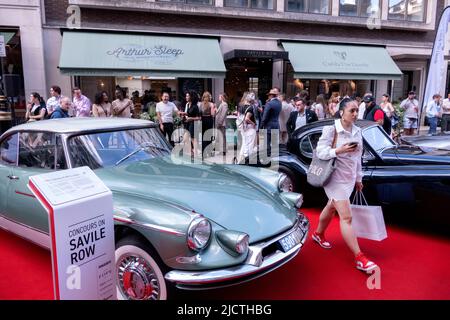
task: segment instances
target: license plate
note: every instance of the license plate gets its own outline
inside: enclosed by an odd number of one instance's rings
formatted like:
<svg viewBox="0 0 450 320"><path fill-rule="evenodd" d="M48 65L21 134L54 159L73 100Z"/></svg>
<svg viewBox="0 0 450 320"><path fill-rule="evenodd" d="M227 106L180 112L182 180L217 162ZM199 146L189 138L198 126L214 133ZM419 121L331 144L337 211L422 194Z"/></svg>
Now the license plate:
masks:
<svg viewBox="0 0 450 320"><path fill-rule="evenodd" d="M297 229L291 233L280 240L279 241L279 242L282 247L284 252L287 252L301 242L301 241L303 234L301 230Z"/></svg>

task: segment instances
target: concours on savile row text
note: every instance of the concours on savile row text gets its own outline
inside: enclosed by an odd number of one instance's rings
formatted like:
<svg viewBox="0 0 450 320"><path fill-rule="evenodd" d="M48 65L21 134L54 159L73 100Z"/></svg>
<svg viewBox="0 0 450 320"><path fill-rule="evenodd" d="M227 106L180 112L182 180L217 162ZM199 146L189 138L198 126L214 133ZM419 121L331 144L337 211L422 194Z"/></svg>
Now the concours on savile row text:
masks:
<svg viewBox="0 0 450 320"><path fill-rule="evenodd" d="M255 1L246 0L132 1L112 3L101 0L30 0L25 4L17 0L0 0L0 244L0 274L21 273L20 279L0 276L0 299L17 300L51 299L60 300L352 300L448 300L450 281L433 277L450 266L447 203L450 198L450 97L449 43L450 1L420 0L297 0ZM207 317L272 314L271 304L224 304L219 308L186 304L177 307L177 315Z"/></svg>

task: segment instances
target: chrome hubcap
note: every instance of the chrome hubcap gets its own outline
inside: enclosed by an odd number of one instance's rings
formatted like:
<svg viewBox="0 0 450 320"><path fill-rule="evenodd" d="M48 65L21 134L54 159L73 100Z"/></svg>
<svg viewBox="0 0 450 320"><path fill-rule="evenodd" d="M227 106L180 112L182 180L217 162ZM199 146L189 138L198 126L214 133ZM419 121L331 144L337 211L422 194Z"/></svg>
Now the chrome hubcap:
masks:
<svg viewBox="0 0 450 320"><path fill-rule="evenodd" d="M137 300L158 300L160 293L159 283L156 274L147 261L141 257L137 256L128 256L121 257L121 258L118 264L118 273L119 287L122 294L126 299Z"/></svg>

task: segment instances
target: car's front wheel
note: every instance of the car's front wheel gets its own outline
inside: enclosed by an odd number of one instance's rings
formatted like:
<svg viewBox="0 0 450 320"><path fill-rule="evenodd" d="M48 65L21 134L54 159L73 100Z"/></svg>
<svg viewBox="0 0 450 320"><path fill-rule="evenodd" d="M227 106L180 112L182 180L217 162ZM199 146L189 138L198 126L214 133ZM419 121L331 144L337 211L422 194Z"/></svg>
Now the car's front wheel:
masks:
<svg viewBox="0 0 450 320"><path fill-rule="evenodd" d="M157 262L159 258L151 247L138 237L134 236L129 236L120 240L116 245L115 257L116 261L117 293L118 300L167 300L167 287L161 267Z"/></svg>

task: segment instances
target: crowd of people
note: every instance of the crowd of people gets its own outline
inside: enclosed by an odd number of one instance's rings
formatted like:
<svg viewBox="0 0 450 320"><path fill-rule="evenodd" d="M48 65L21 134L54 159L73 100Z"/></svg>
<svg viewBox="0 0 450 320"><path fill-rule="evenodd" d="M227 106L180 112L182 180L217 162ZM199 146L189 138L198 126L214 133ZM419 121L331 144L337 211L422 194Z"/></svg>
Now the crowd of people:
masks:
<svg viewBox="0 0 450 320"><path fill-rule="evenodd" d="M216 150L225 155L227 148L226 136L227 116L230 112L227 93L220 94L215 104L212 95L207 90L201 95L194 91L186 92L182 102L172 101L169 92L162 92L160 99L146 90L141 98L136 90L129 99L125 90L119 86L116 87L113 101L105 91L96 93L93 105L77 86L72 89L72 98L61 95L61 87L51 86L50 97L46 103L39 93L32 92L26 111L26 121L36 121L72 117L122 117L127 118L139 116L140 111L147 111L154 106L161 131L166 135L171 145L174 146L173 136L175 117L181 118L185 133L182 141L190 147L190 155L198 155L198 138L201 131L201 156L209 156L204 152L214 138ZM398 109L403 111L403 119L400 119L397 111L393 106L389 95L385 94L380 97L378 105L376 97L370 92L366 92L363 97L344 97L334 94L327 100L324 95L318 95L314 101L310 99L308 91L302 91L289 99L275 87L268 92L266 101L262 102L255 92L249 91L244 93L236 106L236 126L242 138L240 161L247 160L258 150L262 142L258 133L264 128L264 145L270 157L273 130L279 131L279 144L287 144L293 133L302 126L315 121L328 118L339 118L339 106L343 99L352 99L358 106L358 118L374 121L380 124L388 134L392 134L402 120L404 135L413 135L419 126L419 104L414 91L409 92L407 98L402 101ZM442 131L450 131L450 93L447 99L442 100L440 95L436 94L430 102L426 104L425 112L427 121L430 127L429 133L434 135L440 118ZM135 105L144 106L136 111ZM210 131L216 129L212 137Z"/></svg>

